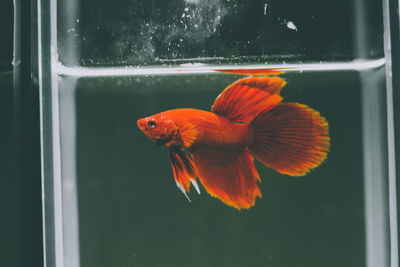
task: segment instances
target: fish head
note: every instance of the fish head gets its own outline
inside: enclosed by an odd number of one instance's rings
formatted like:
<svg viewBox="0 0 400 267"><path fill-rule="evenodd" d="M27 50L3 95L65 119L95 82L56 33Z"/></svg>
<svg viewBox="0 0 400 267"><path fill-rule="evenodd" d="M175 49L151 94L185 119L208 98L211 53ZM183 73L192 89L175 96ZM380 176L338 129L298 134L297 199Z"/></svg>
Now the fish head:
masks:
<svg viewBox="0 0 400 267"><path fill-rule="evenodd" d="M174 120L167 114L163 113L160 113L155 115L140 119L137 122L138 127L143 133L147 135L149 139L153 141L157 144L160 145L166 144L170 142L175 140L178 132L178 128L176 125Z"/></svg>

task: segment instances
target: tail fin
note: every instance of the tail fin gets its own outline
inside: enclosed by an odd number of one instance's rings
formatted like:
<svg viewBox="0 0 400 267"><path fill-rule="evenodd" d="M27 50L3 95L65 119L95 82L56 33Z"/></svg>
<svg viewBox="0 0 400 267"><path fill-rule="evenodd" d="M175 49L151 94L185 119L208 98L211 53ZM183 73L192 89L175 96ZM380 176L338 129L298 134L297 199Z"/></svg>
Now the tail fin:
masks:
<svg viewBox="0 0 400 267"><path fill-rule="evenodd" d="M250 150L259 161L281 173L296 176L301 176L306 174L312 169L320 165L325 159L330 146L330 140L328 132L328 125L324 117L320 116L318 112L304 105L296 103L281 103L272 109L268 109L258 114L251 123L255 130L254 142L249 147Z"/></svg>

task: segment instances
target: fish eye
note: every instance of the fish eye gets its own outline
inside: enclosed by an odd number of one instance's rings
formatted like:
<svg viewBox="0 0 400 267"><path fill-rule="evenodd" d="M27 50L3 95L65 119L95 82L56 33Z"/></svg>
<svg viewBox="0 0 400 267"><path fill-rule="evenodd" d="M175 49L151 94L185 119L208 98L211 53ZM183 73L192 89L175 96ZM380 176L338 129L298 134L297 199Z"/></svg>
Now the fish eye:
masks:
<svg viewBox="0 0 400 267"><path fill-rule="evenodd" d="M155 128L156 126L156 122L153 120L152 120L148 122L148 126L151 128Z"/></svg>

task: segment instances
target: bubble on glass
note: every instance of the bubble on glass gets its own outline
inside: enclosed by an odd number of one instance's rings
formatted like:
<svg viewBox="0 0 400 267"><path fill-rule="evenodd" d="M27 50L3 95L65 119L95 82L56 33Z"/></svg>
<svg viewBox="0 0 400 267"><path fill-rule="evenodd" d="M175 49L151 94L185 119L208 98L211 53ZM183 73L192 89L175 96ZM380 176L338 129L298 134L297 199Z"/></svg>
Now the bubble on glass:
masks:
<svg viewBox="0 0 400 267"><path fill-rule="evenodd" d="M285 18L278 17L278 22L282 25L286 26L289 29L294 31L298 31L298 29L294 22Z"/></svg>
<svg viewBox="0 0 400 267"><path fill-rule="evenodd" d="M266 16L268 8L268 3L265 3L264 6L263 10L264 14L264 16Z"/></svg>
<svg viewBox="0 0 400 267"><path fill-rule="evenodd" d="M287 27L288 28L292 30L297 31L298 30L296 25L291 21L287 21L286 25Z"/></svg>

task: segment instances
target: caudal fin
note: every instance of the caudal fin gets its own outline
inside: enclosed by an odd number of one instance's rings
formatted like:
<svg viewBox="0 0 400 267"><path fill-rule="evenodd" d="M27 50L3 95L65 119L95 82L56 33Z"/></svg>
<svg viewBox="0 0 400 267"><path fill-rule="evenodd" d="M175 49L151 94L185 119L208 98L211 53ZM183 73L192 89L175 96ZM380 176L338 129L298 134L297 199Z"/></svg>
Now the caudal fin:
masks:
<svg viewBox="0 0 400 267"><path fill-rule="evenodd" d="M259 161L281 173L296 176L301 176L306 174L312 169L320 165L325 159L330 146L330 141L327 122L318 112L304 105L296 103L280 103L272 109L268 109L258 114L251 123L255 130L254 142L249 147L250 150Z"/></svg>

